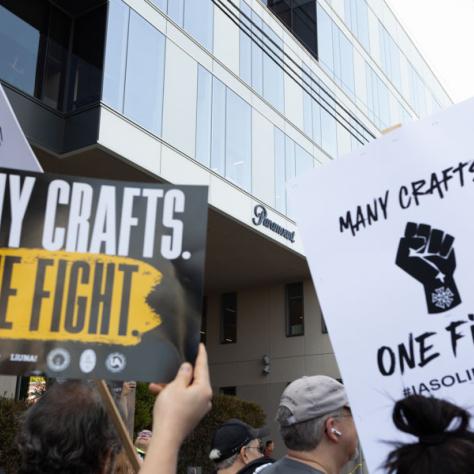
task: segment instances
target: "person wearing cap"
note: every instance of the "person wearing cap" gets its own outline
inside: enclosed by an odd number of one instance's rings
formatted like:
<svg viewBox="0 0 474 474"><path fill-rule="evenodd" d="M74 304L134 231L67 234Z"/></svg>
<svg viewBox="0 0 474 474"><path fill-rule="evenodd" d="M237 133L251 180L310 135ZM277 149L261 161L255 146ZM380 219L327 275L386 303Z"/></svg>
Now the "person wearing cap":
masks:
<svg viewBox="0 0 474 474"><path fill-rule="evenodd" d="M265 466L271 464L271 460L264 458L261 449L261 443L260 439L268 434L267 429L255 429L243 422L237 419L230 419L217 428L214 434L209 458L214 461L218 474L249 474L258 472Z"/></svg>
<svg viewBox="0 0 474 474"><path fill-rule="evenodd" d="M321 375L300 378L288 385L282 395L276 417L283 440L287 448L287 455L261 472L264 474L298 473L327 474L339 474L342 468L357 455L357 435L345 391L344 386L333 378Z"/></svg>

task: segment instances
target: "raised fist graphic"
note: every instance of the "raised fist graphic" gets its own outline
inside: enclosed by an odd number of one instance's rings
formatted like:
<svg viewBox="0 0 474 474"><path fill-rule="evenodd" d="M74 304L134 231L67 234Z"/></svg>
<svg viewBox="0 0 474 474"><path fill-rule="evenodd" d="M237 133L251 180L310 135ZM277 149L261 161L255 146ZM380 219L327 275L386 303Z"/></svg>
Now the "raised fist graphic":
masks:
<svg viewBox="0 0 474 474"><path fill-rule="evenodd" d="M455 252L453 247L454 237L437 229L433 229L428 225L409 222L406 226L405 236L400 239L396 260L397 265L423 285L429 313L441 313L453 308L462 302L453 277L456 266Z"/></svg>

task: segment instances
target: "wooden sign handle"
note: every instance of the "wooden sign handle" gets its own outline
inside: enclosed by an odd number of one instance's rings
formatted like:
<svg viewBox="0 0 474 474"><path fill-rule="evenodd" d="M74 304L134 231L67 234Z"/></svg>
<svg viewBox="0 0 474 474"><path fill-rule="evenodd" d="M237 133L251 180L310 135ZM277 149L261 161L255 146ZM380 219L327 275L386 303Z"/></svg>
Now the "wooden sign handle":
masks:
<svg viewBox="0 0 474 474"><path fill-rule="evenodd" d="M135 448L120 414L109 390L104 380L97 380L96 384L99 392L113 423L122 442L124 450L131 465L135 473L136 474L140 471L140 465Z"/></svg>

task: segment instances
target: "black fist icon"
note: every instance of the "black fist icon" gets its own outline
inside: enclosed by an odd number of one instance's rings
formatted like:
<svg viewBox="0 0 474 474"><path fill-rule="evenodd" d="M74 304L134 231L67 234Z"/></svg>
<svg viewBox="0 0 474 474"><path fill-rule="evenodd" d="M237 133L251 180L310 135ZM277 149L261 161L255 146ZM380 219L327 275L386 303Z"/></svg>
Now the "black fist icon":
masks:
<svg viewBox="0 0 474 474"><path fill-rule="evenodd" d="M409 222L406 227L404 236L400 241L396 258L396 264L423 285L429 313L440 313L450 310L462 302L453 277L456 266L455 252L453 247L454 237L437 229L433 229L428 225Z"/></svg>

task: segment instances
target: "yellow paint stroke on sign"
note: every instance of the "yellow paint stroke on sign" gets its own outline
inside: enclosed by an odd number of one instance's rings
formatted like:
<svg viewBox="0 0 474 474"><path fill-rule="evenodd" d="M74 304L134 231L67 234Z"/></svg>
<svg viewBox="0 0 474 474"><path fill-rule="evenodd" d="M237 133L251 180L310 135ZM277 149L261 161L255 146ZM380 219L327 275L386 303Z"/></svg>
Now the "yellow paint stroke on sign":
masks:
<svg viewBox="0 0 474 474"><path fill-rule="evenodd" d="M147 295L162 281L162 273L152 266L142 261L124 257L59 251L53 252L37 249L24 249L0 248L0 339L15 339L61 341L130 345L138 344L143 334L161 325L161 318L147 303Z"/></svg>

